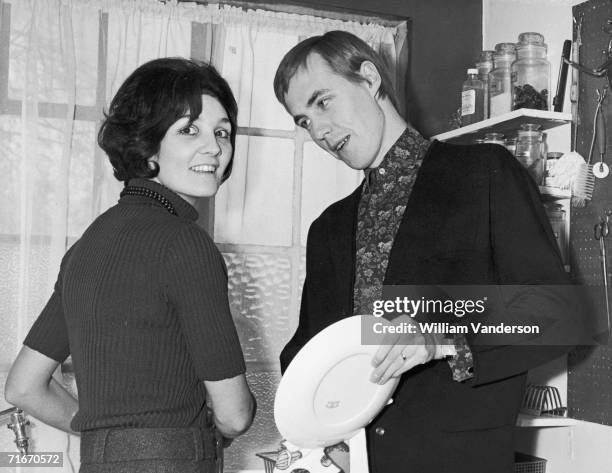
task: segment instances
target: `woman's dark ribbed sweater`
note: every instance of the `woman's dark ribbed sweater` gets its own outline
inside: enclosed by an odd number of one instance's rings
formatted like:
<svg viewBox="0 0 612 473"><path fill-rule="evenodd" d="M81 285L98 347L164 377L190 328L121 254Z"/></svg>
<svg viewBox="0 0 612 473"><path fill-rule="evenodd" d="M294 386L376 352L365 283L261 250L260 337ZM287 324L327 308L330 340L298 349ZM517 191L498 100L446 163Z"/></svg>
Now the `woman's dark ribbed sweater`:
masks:
<svg viewBox="0 0 612 473"><path fill-rule="evenodd" d="M222 256L207 233L196 225L197 212L191 205L170 190L152 181L136 179L129 184L151 189L166 197L173 205L178 215L173 215L157 201L149 197L128 195L95 220L64 257L54 292L24 341L25 345L60 362L72 354L79 396L79 410L72 421L72 428L77 431L118 426L149 427L178 427L204 424L205 389L202 380L222 380L245 372L245 364L228 304L226 268Z"/></svg>

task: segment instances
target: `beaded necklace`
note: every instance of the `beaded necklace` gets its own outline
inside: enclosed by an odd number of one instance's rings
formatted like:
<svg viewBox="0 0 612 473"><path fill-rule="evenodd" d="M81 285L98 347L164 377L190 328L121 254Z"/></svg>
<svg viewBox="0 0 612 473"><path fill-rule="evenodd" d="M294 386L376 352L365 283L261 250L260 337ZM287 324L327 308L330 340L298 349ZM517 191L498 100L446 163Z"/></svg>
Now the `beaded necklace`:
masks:
<svg viewBox="0 0 612 473"><path fill-rule="evenodd" d="M129 186L124 188L120 194L120 198L121 197L128 195L146 197L153 199L157 201L164 206L164 207L169 213L173 215L178 215L172 203L165 197L159 193L151 189L145 187L133 186Z"/></svg>

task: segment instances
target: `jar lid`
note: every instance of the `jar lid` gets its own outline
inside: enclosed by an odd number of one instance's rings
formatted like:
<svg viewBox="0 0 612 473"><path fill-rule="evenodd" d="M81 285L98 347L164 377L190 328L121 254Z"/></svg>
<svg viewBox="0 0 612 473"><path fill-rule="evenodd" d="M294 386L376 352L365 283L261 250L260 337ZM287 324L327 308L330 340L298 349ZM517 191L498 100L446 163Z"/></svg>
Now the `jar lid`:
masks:
<svg viewBox="0 0 612 473"><path fill-rule="evenodd" d="M564 209L562 204L553 202L554 203L547 203L545 206L547 210L552 211L561 212L565 213Z"/></svg>
<svg viewBox="0 0 612 473"><path fill-rule="evenodd" d="M467 74L478 74L478 69L474 68L471 68L467 69Z"/></svg>
<svg viewBox="0 0 612 473"><path fill-rule="evenodd" d="M495 50L494 55L499 56L497 55L515 54L516 47L515 43L497 43L495 46Z"/></svg>
<svg viewBox="0 0 612 473"><path fill-rule="evenodd" d="M516 56L516 48L514 43L498 43L495 47L494 59L495 67L498 67L498 64L504 62L508 61L510 62L515 60Z"/></svg>
<svg viewBox="0 0 612 473"><path fill-rule="evenodd" d="M518 41L516 45L516 49L522 49L528 47L540 47L545 49L548 47L544 42L544 37L542 34L535 32L526 32L519 34Z"/></svg>
<svg viewBox="0 0 612 473"><path fill-rule="evenodd" d="M538 130L542 127L537 124L532 124L528 123L520 125L520 130L518 130L518 138L525 137L534 137L540 139L542 138L542 132Z"/></svg>
<svg viewBox="0 0 612 473"><path fill-rule="evenodd" d="M495 51L491 50L483 50L480 54L478 60L478 62L487 62L492 61Z"/></svg>
<svg viewBox="0 0 612 473"><path fill-rule="evenodd" d="M520 125L521 130L532 131L536 131L540 130L541 126L542 125L529 123L525 123Z"/></svg>
<svg viewBox="0 0 612 473"><path fill-rule="evenodd" d="M485 139L499 140L503 140L504 134L495 132L490 132L492 133L487 133L484 135Z"/></svg>

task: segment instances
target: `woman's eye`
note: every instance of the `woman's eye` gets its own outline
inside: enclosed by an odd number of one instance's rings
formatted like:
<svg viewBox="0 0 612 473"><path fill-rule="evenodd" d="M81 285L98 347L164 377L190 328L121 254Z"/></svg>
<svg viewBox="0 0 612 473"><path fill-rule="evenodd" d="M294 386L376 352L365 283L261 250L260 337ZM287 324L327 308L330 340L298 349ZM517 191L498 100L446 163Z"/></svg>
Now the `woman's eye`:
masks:
<svg viewBox="0 0 612 473"><path fill-rule="evenodd" d="M191 124L179 129L179 134L183 135L196 136L199 131L199 129L193 124Z"/></svg>
<svg viewBox="0 0 612 473"><path fill-rule="evenodd" d="M229 131L225 129L218 129L215 133L216 136L222 138L229 138L230 136L230 131Z"/></svg>

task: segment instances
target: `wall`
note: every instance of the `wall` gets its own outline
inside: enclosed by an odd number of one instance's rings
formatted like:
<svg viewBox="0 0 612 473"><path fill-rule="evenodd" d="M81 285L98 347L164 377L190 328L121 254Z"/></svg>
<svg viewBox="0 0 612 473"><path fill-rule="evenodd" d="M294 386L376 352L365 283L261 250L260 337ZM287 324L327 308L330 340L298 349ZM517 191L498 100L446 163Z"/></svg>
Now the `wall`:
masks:
<svg viewBox="0 0 612 473"><path fill-rule="evenodd" d="M460 105L460 88L466 74L466 70L476 59L481 48L482 40L482 0L377 0L330 0L325 2L316 0L290 1L253 1L253 3L282 4L287 3L326 10L333 9L347 10L378 15L388 15L410 18L411 22L410 70L407 88L408 106L408 118L418 130L428 137L450 129L450 120L453 113Z"/></svg>
<svg viewBox="0 0 612 473"><path fill-rule="evenodd" d="M561 48L565 39L572 39L572 6L581 2L569 0L483 0L483 49L492 49L497 42L516 42L519 33L527 31L536 31L542 33L549 47L548 56L551 63L551 82L554 95L560 62ZM520 428L517 433L517 449L548 459L547 471L555 473L591 472L596 473L609 472L612 464L612 428L592 423L579 421L576 426L551 428ZM549 133L549 151L568 151L571 145L570 126L566 125L558 128ZM567 379L563 368L558 366L539 369L538 380L561 387L566 391ZM569 94L566 94L563 112L570 113ZM568 91L571 78L568 74Z"/></svg>

